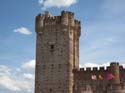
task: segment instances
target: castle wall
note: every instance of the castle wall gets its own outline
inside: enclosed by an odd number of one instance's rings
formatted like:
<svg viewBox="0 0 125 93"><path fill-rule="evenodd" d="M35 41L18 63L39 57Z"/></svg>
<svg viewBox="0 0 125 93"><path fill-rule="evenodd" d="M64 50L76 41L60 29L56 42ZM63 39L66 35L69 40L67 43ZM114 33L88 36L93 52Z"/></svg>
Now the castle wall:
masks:
<svg viewBox="0 0 125 93"><path fill-rule="evenodd" d="M103 68L105 67L101 67L98 69L95 67L91 69L92 68L86 68L86 70L83 69L85 68L76 69L72 72L74 72L74 80L75 78L74 83L75 81L74 86L74 93L86 93L85 91L91 92L94 93L124 93L125 89L124 85L125 83L125 77L124 79L125 72L125 68L124 70L122 66L118 66L120 65L117 63L111 63L111 65L105 69ZM115 78L111 80L107 80L107 73L112 73L115 77ZM93 80L92 77L92 75L96 75L97 79L98 80ZM100 79L99 76L100 74L103 78L104 79ZM116 74L117 73L119 74Z"/></svg>

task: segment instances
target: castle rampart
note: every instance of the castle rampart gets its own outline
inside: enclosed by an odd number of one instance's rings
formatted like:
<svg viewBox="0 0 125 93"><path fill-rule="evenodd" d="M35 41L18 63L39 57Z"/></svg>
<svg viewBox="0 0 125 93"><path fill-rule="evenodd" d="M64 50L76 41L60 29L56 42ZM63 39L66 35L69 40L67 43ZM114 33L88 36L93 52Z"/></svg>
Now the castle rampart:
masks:
<svg viewBox="0 0 125 93"><path fill-rule="evenodd" d="M119 63L115 62L112 62L109 67L108 65L105 70L105 67L98 67L100 68L94 67L92 68L88 67L85 69L86 68L75 69L73 70L74 76L75 85L76 89L79 89L74 93L77 93L79 91L83 91L83 90L85 91L86 90L86 86L87 84L91 86L92 90L91 88L91 91L96 91L91 93L124 93L124 90L122 89L125 89L124 85L125 83L125 79L123 78L125 75L125 68L122 67L124 66L120 66ZM110 80L107 79L107 75L109 74L112 74L114 77ZM101 91L97 90L99 89L103 91ZM95 76L93 79L92 76ZM96 88L93 87L96 86Z"/></svg>
<svg viewBox="0 0 125 93"><path fill-rule="evenodd" d="M45 12L45 14L39 14L36 18L36 28L37 26L36 30L37 29L40 27L46 26L47 25L59 25L59 24L71 26L75 26L76 28L80 28L81 26L81 25L80 21L79 21L75 19L74 18L74 13L66 11L62 11L61 16L52 16L49 12Z"/></svg>

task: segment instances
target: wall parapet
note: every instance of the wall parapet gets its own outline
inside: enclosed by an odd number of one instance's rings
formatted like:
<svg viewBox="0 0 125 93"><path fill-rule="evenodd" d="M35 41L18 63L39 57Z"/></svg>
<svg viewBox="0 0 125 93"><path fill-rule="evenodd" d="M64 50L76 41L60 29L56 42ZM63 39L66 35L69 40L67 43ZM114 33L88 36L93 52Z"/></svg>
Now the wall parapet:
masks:
<svg viewBox="0 0 125 93"><path fill-rule="evenodd" d="M75 19L74 18L74 13L73 12L63 11L62 12L60 16L55 16L51 15L47 10L46 12L42 14L38 14L37 18L39 21L39 19L44 17L44 19L43 21L42 19L43 23L44 26L49 25L56 25L60 24L65 25L74 26L78 28L79 26L79 29L81 25L80 21L79 21Z"/></svg>
<svg viewBox="0 0 125 93"><path fill-rule="evenodd" d="M110 62L110 66L105 66L107 67L102 66L98 67L85 67L73 70L75 71L73 72L93 72L98 71L96 72L101 71L109 71L112 65L113 66L119 66L119 70L121 71L125 71L125 68L121 65L119 65L119 63L112 62L111 64Z"/></svg>

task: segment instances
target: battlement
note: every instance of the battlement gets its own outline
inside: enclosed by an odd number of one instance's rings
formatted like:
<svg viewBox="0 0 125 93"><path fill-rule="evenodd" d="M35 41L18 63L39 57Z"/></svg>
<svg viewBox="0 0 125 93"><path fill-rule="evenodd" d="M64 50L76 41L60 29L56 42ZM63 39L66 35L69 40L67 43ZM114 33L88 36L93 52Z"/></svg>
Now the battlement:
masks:
<svg viewBox="0 0 125 93"><path fill-rule="evenodd" d="M111 62L110 66L119 66L119 63L117 62Z"/></svg>
<svg viewBox="0 0 125 93"><path fill-rule="evenodd" d="M56 25L60 24L61 21L60 16L48 16L50 17L45 17L44 24L45 26L50 25Z"/></svg>
<svg viewBox="0 0 125 93"><path fill-rule="evenodd" d="M76 27L80 27L81 23L80 21L76 20L74 20L75 24Z"/></svg>
<svg viewBox="0 0 125 93"><path fill-rule="evenodd" d="M61 16L67 16L67 14L69 18L74 18L74 13L69 11L62 11L61 14Z"/></svg>
<svg viewBox="0 0 125 93"><path fill-rule="evenodd" d="M72 71L77 72L93 72L98 71L96 72L103 71L101 72L105 71L109 71L112 66L114 66L112 67L118 66L120 71L124 71L125 69L125 68L122 68L124 67L118 64L120 63L116 62L112 62L111 61L110 66L105 67L101 66L103 67L85 67L87 68L83 67L85 68L75 69Z"/></svg>
<svg viewBox="0 0 125 93"><path fill-rule="evenodd" d="M89 72L96 71L105 71L106 70L105 67L98 67L100 68L96 67L88 67L86 68L81 68L78 70L76 71L82 71L86 72L91 71Z"/></svg>
<svg viewBox="0 0 125 93"><path fill-rule="evenodd" d="M60 16L54 16L51 14L49 13L51 12L46 11L45 13L41 14L39 14L36 18L36 25L37 27L41 27L51 25L63 25L72 26L78 28L82 27L81 26L81 25L80 21L79 21L75 19L74 18L74 13L72 12L66 11L62 11Z"/></svg>

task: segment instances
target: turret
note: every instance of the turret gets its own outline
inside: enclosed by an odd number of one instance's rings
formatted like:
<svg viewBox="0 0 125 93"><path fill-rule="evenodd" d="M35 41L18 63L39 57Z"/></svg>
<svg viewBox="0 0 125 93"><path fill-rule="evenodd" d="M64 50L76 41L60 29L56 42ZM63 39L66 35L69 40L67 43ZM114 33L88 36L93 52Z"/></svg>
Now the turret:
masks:
<svg viewBox="0 0 125 93"><path fill-rule="evenodd" d="M62 10L61 17L61 23L64 25L74 26L75 24L74 17L74 13L73 12L63 11Z"/></svg>
<svg viewBox="0 0 125 93"><path fill-rule="evenodd" d="M110 71L114 76L115 77L112 81L113 84L120 84L120 80L119 67L119 63L112 62L110 65Z"/></svg>
<svg viewBox="0 0 125 93"><path fill-rule="evenodd" d="M70 26L74 26L74 13L70 12L68 12L68 21L69 19L68 23Z"/></svg>
<svg viewBox="0 0 125 93"><path fill-rule="evenodd" d="M125 93L124 89L123 91L123 86L121 82L120 81L120 74L119 63L113 62L110 64L109 72L113 74L114 76L114 77L109 83L110 86L107 86L107 93Z"/></svg>
<svg viewBox="0 0 125 93"><path fill-rule="evenodd" d="M66 11L62 11L61 14L61 24L64 25L68 25L68 13Z"/></svg>
<svg viewBox="0 0 125 93"><path fill-rule="evenodd" d="M45 11L45 17L51 17L52 16L50 12L49 11Z"/></svg>
<svg viewBox="0 0 125 93"><path fill-rule="evenodd" d="M44 19L44 15L40 14L37 16L36 17L35 28L36 32L42 32L43 23Z"/></svg>

